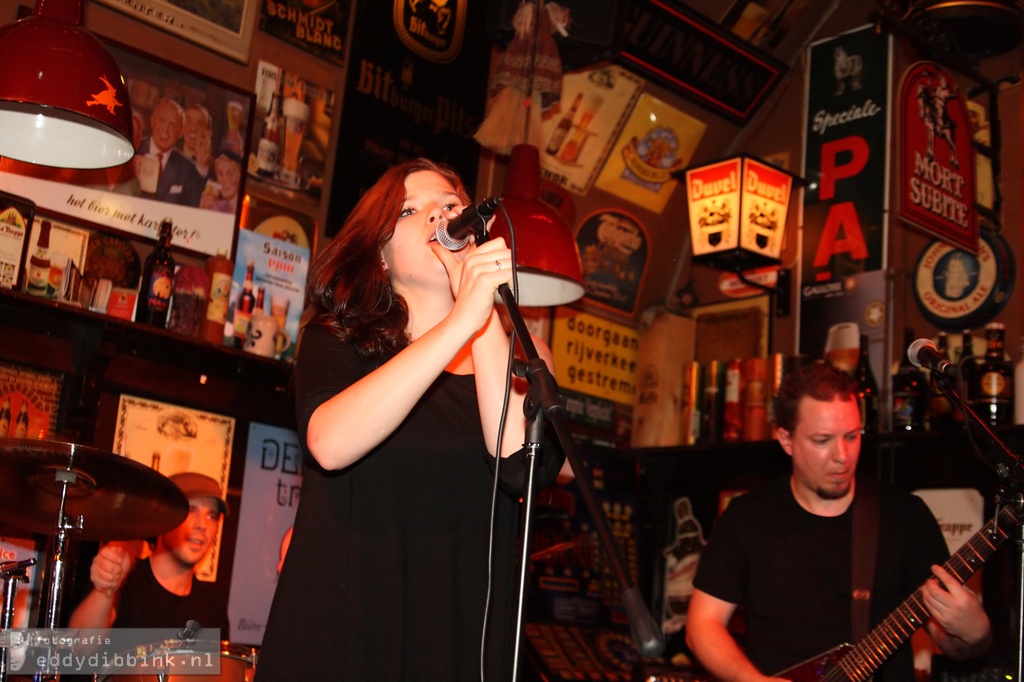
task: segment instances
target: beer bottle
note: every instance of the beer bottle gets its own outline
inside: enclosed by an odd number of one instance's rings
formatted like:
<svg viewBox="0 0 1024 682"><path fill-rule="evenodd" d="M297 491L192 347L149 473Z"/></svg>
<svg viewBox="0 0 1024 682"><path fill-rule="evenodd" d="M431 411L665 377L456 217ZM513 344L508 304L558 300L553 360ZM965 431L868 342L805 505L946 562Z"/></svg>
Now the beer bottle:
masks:
<svg viewBox="0 0 1024 682"><path fill-rule="evenodd" d="M892 385L893 404L892 427L895 433L907 431L920 431L924 429L924 415L928 386L925 374L911 363L906 352L902 352L899 371L893 376ZM906 349L914 340L913 329L907 328L905 332L903 348Z"/></svg>
<svg viewBox="0 0 1024 682"><path fill-rule="evenodd" d="M990 426L995 427L1013 424L1013 366L1005 357L1005 325L1000 322L991 322L986 327L986 336L987 346L985 355L977 369L975 382L973 385L971 406L980 418Z"/></svg>
<svg viewBox="0 0 1024 682"><path fill-rule="evenodd" d="M861 334L859 341L859 352L857 364L854 371L854 376L857 382L857 393L862 423L862 433L876 433L878 429L878 408L879 390L878 385L870 365L870 359L868 349L868 338L867 334Z"/></svg>

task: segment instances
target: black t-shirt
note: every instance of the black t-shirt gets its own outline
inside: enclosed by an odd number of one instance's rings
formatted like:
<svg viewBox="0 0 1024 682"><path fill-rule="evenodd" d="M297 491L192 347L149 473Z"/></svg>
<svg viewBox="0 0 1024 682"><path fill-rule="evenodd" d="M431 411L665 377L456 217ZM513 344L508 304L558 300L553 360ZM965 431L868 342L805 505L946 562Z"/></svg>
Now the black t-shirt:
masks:
<svg viewBox="0 0 1024 682"><path fill-rule="evenodd" d="M229 640L229 623L226 604L214 585L199 580L193 575L191 593L183 596L169 592L156 580L148 558L138 562L123 585L116 611L115 628L184 628L189 620L197 621L202 628L221 628L221 640Z"/></svg>
<svg viewBox="0 0 1024 682"><path fill-rule="evenodd" d="M721 600L738 604L746 619L746 635L741 643L750 659L764 674L774 674L851 640L851 556L852 510L837 517L822 517L807 512L794 500L787 476L733 500L714 525L709 541L702 553L693 586ZM930 510L920 498L891 487L881 487L881 525L870 621L873 627L911 595L931 574L931 564L942 564L949 556L943 536ZM905 645L879 672L875 679L913 680L912 651Z"/></svg>
<svg viewBox="0 0 1024 682"><path fill-rule="evenodd" d="M479 680L480 647L489 579L493 581L487 633L489 679L502 679L508 672L513 615L515 553L519 508L516 496L498 492L492 575L487 575L494 459L486 450L477 403L474 377L442 373L398 429L387 440L354 464L341 471L325 471L312 460L305 445L308 420L318 406L371 371L352 348L319 326L306 329L295 367L297 424L306 462L291 544L278 582L256 672L258 682L304 680L466 682ZM546 444L538 478L538 490L553 479L564 458L556 445ZM501 460L502 482L511 488L522 482L525 459L521 452Z"/></svg>

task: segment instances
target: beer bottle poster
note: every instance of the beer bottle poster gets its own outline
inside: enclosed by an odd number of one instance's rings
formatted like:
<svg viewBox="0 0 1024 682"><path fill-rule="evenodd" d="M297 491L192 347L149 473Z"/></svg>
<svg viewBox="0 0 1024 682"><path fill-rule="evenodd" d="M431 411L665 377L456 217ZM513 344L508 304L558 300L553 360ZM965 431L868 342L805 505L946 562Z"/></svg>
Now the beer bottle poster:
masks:
<svg viewBox="0 0 1024 682"><path fill-rule="evenodd" d="M248 180L272 185L277 194L283 191L299 199L299 205L306 204L314 213L321 199L335 98L332 90L322 87L295 73L261 59L257 68L253 131L248 162Z"/></svg>

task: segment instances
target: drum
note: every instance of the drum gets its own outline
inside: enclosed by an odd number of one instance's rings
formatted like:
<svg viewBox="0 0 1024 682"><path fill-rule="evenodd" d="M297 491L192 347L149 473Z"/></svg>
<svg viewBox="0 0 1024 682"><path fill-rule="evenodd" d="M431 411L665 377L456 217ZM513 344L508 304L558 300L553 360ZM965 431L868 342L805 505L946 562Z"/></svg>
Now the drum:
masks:
<svg viewBox="0 0 1024 682"><path fill-rule="evenodd" d="M108 682L253 682L258 653L258 648L221 641L218 648L210 643L200 642L193 646L174 640L150 646L145 653L137 657L126 658L123 665L109 669L97 679Z"/></svg>

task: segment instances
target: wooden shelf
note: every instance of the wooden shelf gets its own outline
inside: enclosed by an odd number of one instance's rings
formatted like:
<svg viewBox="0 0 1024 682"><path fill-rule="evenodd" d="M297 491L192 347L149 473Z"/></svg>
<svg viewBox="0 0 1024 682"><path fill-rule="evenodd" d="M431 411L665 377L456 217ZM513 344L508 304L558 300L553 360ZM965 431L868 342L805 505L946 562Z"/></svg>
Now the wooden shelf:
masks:
<svg viewBox="0 0 1024 682"><path fill-rule="evenodd" d="M0 293L0 360L63 374L62 409L56 423L59 434L80 443L106 448L110 442L103 442L113 424L97 423L104 401L114 400L122 392L230 415L244 421L251 420L294 428L294 415L289 388L291 365L183 335L4 289Z"/></svg>

